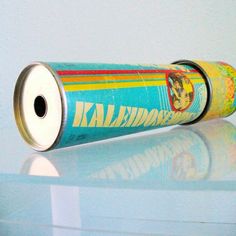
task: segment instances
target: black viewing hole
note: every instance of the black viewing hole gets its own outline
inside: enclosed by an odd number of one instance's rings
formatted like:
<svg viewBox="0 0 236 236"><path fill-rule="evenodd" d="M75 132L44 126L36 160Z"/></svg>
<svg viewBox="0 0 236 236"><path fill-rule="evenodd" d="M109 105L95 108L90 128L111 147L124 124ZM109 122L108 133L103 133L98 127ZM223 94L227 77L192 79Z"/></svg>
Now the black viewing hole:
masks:
<svg viewBox="0 0 236 236"><path fill-rule="evenodd" d="M38 96L35 98L34 105L34 109L37 116L41 118L45 117L47 110L47 106L45 98L42 96Z"/></svg>

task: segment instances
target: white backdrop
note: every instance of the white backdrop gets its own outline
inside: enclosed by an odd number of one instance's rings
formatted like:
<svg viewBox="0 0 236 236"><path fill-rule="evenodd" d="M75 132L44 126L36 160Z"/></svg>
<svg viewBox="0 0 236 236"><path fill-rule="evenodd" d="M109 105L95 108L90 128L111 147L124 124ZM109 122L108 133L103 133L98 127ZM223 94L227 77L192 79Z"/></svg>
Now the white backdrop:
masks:
<svg viewBox="0 0 236 236"><path fill-rule="evenodd" d="M35 60L48 61L104 62L123 63L168 63L180 59L224 60L236 67L236 0L207 0L183 0L177 1L131 0L127 1L121 0L108 0L104 1L92 0L88 1L72 0L68 1L62 0L0 0L0 63L1 67L0 74L0 125L14 124L12 113L12 95L15 82L19 73L24 66ZM236 120L235 114L229 119Z"/></svg>

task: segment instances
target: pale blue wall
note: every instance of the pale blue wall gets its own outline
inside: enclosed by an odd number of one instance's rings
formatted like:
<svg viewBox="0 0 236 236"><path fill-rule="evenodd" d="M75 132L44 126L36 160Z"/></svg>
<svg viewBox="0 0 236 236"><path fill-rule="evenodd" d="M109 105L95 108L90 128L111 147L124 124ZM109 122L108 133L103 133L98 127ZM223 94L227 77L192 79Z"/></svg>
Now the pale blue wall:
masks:
<svg viewBox="0 0 236 236"><path fill-rule="evenodd" d="M11 112L11 98L15 81L21 69L26 65L34 60L63 61L134 63L138 62L147 63L167 63L184 58L191 59L224 60L236 66L236 1L230 0L225 1L215 0L196 0L192 1L188 0L174 1L135 0L125 1L121 0L111 1L103 1L93 0L88 1L72 0L68 1L64 0L0 0L0 63L1 67L0 74L0 118Z"/></svg>
<svg viewBox="0 0 236 236"><path fill-rule="evenodd" d="M23 160L19 153L25 153L27 148L16 129L15 123L12 111L12 96L16 79L23 67L35 60L56 61L101 62L128 63L168 63L183 58L191 59L222 60L236 66L236 1L230 0L224 1L214 0L187 0L175 1L133 0L125 1L121 0L111 1L86 0L82 1L78 0L0 0L0 114L0 127L10 127L1 131L0 140L0 165L4 159L3 154L12 152L5 158L9 158L8 164L12 166L17 161ZM236 113L228 119L236 123ZM14 139L14 146L10 141Z"/></svg>

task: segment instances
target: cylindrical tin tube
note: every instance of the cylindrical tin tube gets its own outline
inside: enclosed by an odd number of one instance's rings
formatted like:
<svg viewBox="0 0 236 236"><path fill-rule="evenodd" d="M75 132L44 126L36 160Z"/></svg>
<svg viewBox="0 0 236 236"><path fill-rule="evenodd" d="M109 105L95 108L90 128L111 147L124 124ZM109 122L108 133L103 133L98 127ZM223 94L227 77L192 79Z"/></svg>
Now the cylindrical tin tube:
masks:
<svg viewBox="0 0 236 236"><path fill-rule="evenodd" d="M186 65L190 65L203 73L209 87L210 93L208 105L208 109L205 110L200 119L204 120L208 120L214 118L225 117L230 115L234 113L236 109L236 71L233 67L226 63L222 62L217 62L195 61L182 60L175 62L175 64Z"/></svg>
<svg viewBox="0 0 236 236"><path fill-rule="evenodd" d="M14 107L17 124L20 131L25 140L35 149L41 151L69 146L118 136L175 124L191 123L207 117L208 110L213 111L218 107L214 106L211 110L212 102L218 100L212 94L211 75L195 63L186 63L182 65L128 65L106 64L64 63L35 63L25 68L20 75L16 85L14 97ZM234 93L226 112L220 111L224 117L235 110ZM231 92L224 90L222 96ZM235 87L235 80L233 79L233 91Z"/></svg>
<svg viewBox="0 0 236 236"><path fill-rule="evenodd" d="M230 175L235 175L236 167L236 127L232 124L223 120L216 120L193 125L175 128L167 132L124 140L97 144L92 146L87 146L56 152L51 152L43 154L34 154L26 160L22 168L21 172L25 174L37 176L49 176L60 177L66 181L72 179L78 182L84 181L89 184L95 181L98 186L111 183L115 186L120 184L124 186L127 184L132 183L141 187L145 184L152 183L152 188L154 182L163 183L194 181L220 181L226 179L230 179Z"/></svg>

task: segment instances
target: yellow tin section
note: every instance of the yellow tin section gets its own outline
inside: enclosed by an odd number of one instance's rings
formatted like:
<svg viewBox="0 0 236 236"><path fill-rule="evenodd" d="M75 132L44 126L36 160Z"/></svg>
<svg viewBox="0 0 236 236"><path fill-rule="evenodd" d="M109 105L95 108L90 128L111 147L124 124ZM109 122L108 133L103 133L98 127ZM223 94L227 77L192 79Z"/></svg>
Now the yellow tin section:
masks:
<svg viewBox="0 0 236 236"><path fill-rule="evenodd" d="M211 103L208 110L202 120L208 120L213 118L224 117L228 116L233 113L236 109L236 71L233 67L226 63L222 62L211 62L201 61L195 60L197 61L193 61L200 66L204 70L207 75L209 82L211 85Z"/></svg>

